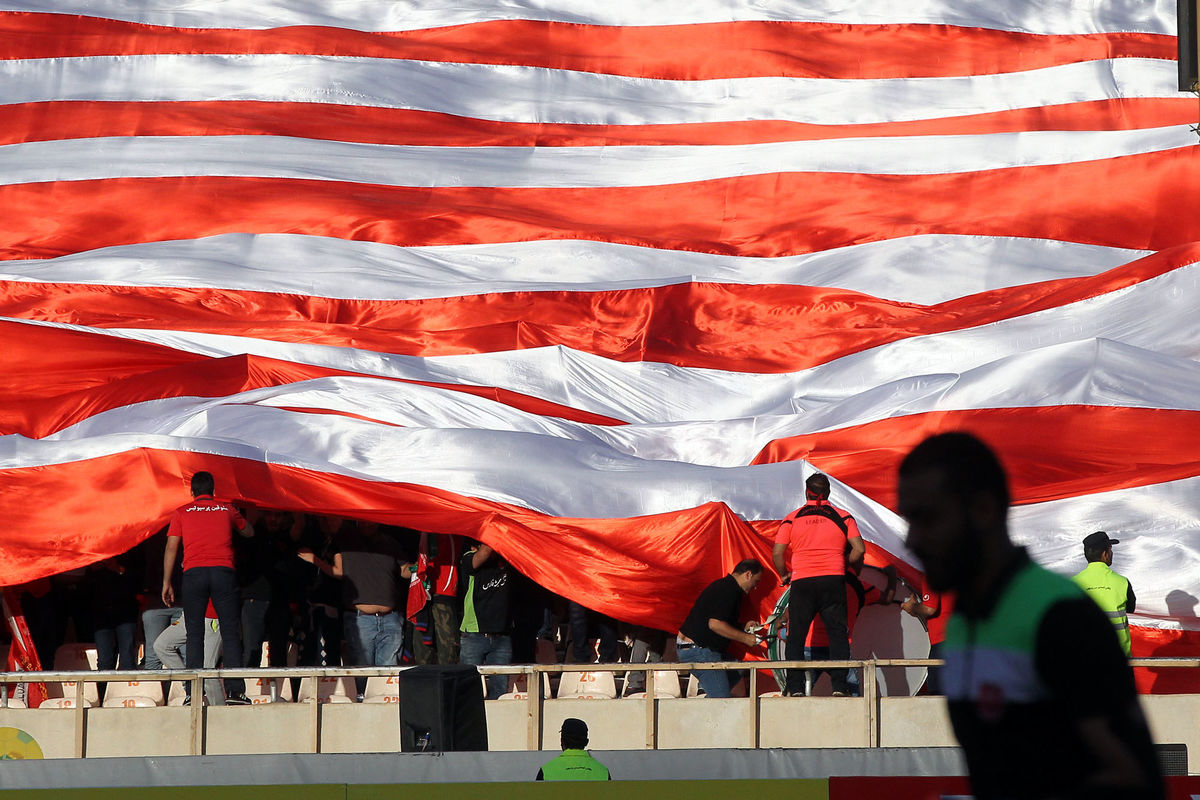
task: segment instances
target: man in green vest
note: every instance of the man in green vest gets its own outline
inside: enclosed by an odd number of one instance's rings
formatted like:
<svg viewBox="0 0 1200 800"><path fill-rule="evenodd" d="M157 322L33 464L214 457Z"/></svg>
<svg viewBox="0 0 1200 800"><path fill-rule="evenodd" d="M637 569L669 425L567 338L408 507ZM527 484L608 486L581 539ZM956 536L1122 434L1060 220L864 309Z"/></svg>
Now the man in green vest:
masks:
<svg viewBox="0 0 1200 800"><path fill-rule="evenodd" d="M942 683L952 727L965 755L973 792L977 800L1062 800L1066 798L1162 800L1164 791L1158 760L1136 693L1131 670L1107 619L1075 583L1034 563L1025 550L1011 541L1008 530L1009 489L1005 472L994 452L973 435L955 432L936 435L922 442L904 459L899 470L898 507L909 526L906 545L921 560L930 589L956 592L956 606L946 626Z"/></svg>
<svg viewBox="0 0 1200 800"><path fill-rule="evenodd" d="M588 740L588 729L585 722L576 718L566 718L560 730L562 753L544 765L538 772L536 780L584 780L603 781L612 780L609 770L586 751Z"/></svg>
<svg viewBox="0 0 1200 800"><path fill-rule="evenodd" d="M1111 568L1113 557L1112 545L1118 544L1120 540L1110 539L1104 530L1087 535L1083 541L1084 553L1088 566L1074 576L1073 580L1095 601L1113 625L1119 642L1126 656L1131 656L1131 639L1127 615L1135 611L1136 598L1130 582Z"/></svg>

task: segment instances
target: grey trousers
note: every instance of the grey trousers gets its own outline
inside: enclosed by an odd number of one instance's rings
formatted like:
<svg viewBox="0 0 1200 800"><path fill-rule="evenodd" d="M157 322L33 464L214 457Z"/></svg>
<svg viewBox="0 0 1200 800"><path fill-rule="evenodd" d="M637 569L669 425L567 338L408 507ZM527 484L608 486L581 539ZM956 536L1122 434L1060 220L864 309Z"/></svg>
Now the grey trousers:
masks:
<svg viewBox="0 0 1200 800"><path fill-rule="evenodd" d="M153 649L164 666L169 669L183 669L185 665L186 630L182 613L178 619L169 626L154 640ZM215 668L221 652L222 646L219 622L215 619L206 619L204 634L204 655L202 667L207 668ZM209 705L224 705L225 700L220 679L207 679L205 683L205 695Z"/></svg>

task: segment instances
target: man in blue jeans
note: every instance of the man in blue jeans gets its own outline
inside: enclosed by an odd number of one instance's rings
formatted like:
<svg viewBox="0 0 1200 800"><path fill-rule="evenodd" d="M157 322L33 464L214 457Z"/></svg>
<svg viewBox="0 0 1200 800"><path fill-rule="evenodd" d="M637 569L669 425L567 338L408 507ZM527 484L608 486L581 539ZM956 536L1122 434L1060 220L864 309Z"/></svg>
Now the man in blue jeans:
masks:
<svg viewBox="0 0 1200 800"><path fill-rule="evenodd" d="M488 545L480 543L467 549L460 561L460 573L467 581L463 618L461 626L460 655L461 663L471 665L504 665L512 662L510 599L512 581L508 564ZM489 675L486 679L488 699L496 699L508 690L508 675Z"/></svg>
<svg viewBox="0 0 1200 800"><path fill-rule="evenodd" d="M177 509L170 522L164 556L162 599L165 606L173 607L175 599L171 581L180 544L183 548L183 575L181 589L186 631L186 669L202 669L204 657L205 610L211 599L220 624L225 667L230 668L244 667L240 627L241 603L234 565L232 534L236 529L242 536L253 536L253 528L229 502L214 499L215 483L211 473L202 471L194 474L191 480L192 502ZM225 680L226 704L249 705L243 678Z"/></svg>
<svg viewBox="0 0 1200 800"><path fill-rule="evenodd" d="M729 661L728 648L733 640L750 647L761 643L761 637L749 632L761 627L761 622L753 621L741 626L739 622L742 600L758 585L763 573L763 565L757 559L745 559L737 564L731 573L710 584L699 596L680 629L677 639L677 649L679 662L704 663ZM696 674L701 688L710 699L730 697L731 684L727 671L698 670Z"/></svg>
<svg viewBox="0 0 1200 800"><path fill-rule="evenodd" d="M333 575L343 580L344 634L350 647L353 664L361 666L398 666L403 642L403 618L396 610L406 590L412 567L404 562L398 541L382 531L376 522L358 521L357 530L344 537L341 551L334 555ZM366 681L358 678L360 701Z"/></svg>

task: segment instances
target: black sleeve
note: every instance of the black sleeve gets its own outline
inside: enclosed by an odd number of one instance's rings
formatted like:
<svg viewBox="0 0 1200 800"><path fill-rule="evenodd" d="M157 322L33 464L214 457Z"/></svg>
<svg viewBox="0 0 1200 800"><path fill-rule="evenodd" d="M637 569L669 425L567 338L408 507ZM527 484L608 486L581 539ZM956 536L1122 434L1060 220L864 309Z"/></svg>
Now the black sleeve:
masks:
<svg viewBox="0 0 1200 800"><path fill-rule="evenodd" d="M466 551L460 556L459 565L462 578L466 579L474 572L473 561L473 556L476 548L471 548ZM465 585L465 580L460 582L461 585Z"/></svg>
<svg viewBox="0 0 1200 800"><path fill-rule="evenodd" d="M1131 670L1118 641L1112 625L1093 600L1085 596L1058 602L1047 611L1038 630L1035 654L1035 665L1039 675L1067 714L1077 719L1095 715L1097 698L1103 698L1106 706L1119 707L1136 697Z"/></svg>
<svg viewBox="0 0 1200 800"><path fill-rule="evenodd" d="M1136 597L1131 582L1127 588L1126 613L1130 614L1134 613L1136 606Z"/></svg>

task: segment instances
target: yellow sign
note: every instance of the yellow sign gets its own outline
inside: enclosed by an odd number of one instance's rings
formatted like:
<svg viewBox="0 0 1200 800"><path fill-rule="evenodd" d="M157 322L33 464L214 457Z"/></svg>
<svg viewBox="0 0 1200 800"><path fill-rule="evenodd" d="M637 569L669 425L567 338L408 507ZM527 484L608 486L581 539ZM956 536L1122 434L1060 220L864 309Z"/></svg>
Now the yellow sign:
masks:
<svg viewBox="0 0 1200 800"><path fill-rule="evenodd" d="M33 736L22 730L11 727L0 727L0 760L12 760L43 759L43 752Z"/></svg>

